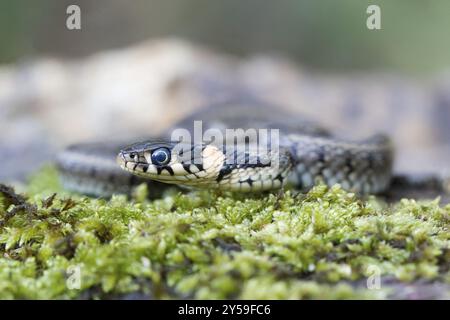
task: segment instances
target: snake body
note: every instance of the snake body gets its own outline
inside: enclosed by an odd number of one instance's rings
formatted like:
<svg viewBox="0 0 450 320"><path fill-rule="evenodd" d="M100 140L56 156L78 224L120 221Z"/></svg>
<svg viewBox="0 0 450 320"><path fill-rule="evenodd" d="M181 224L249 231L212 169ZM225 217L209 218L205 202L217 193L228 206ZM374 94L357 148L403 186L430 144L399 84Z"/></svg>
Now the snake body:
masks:
<svg viewBox="0 0 450 320"><path fill-rule="evenodd" d="M133 186L144 182L148 183L155 196L168 184L190 187L252 192L275 189L289 183L302 190L307 190L317 183L321 182L331 186L338 183L345 189L363 194L384 192L388 187L391 177L393 154L392 145L387 137L379 135L363 141L348 141L339 139L320 127L269 106L253 103L228 102L224 104L197 111L168 130L163 139L149 139L129 145L123 142L82 144L69 147L58 156L57 161L65 187L75 191L95 195L106 196L116 192L129 193ZM213 129L223 133L227 129L242 129L244 133L249 129L277 129L279 134L275 148L272 140L263 150L252 148L253 142L244 139L231 150L228 142L219 144L208 141L181 142L170 139L170 134L176 128L184 128L189 132L193 131L193 121L202 121L203 130Z"/></svg>

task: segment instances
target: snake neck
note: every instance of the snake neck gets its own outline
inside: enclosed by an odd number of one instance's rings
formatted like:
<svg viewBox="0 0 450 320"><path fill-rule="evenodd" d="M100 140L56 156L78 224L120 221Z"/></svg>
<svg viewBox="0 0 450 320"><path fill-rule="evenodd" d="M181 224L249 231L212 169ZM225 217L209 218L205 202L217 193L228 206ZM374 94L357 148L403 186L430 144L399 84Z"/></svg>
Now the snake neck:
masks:
<svg viewBox="0 0 450 320"><path fill-rule="evenodd" d="M251 150L244 152L224 150L225 160L216 178L216 182L220 188L238 191L261 191L275 189L279 188L285 184L293 166L293 160L289 151L287 148L273 148L265 150L260 150L252 152Z"/></svg>

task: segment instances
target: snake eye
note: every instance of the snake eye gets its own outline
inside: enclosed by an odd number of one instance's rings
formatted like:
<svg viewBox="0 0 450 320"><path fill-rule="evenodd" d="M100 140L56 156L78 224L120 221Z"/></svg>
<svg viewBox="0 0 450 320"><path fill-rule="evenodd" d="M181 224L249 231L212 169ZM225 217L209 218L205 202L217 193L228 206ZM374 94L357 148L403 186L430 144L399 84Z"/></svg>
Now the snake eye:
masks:
<svg viewBox="0 0 450 320"><path fill-rule="evenodd" d="M152 163L159 165L164 165L170 162L170 152L168 149L164 148L161 148L154 150L151 156Z"/></svg>

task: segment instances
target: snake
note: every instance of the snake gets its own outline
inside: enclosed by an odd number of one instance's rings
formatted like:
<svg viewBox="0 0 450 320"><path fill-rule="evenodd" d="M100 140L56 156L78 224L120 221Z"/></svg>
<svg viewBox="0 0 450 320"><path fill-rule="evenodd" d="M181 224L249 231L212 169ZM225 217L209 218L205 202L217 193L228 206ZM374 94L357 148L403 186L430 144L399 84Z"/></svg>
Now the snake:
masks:
<svg viewBox="0 0 450 320"><path fill-rule="evenodd" d="M320 183L330 186L338 184L344 189L360 194L377 194L386 191L392 178L393 146L389 137L378 133L366 139L357 141L341 138L312 121L290 113L278 107L252 101L228 101L206 108L201 108L180 120L158 137L145 137L135 141L116 141L83 143L71 145L58 154L56 162L63 185L66 189L94 196L110 196L116 193L129 194L139 184L146 183L153 196L158 197L170 184L185 189L209 189L244 192L260 192L274 190L290 185L305 192ZM190 134L195 133L195 125L200 123L204 134L212 129L216 136L228 137L228 132L232 131L231 141L217 141L213 139L188 139L174 138L173 132L181 129ZM260 133L275 132L274 139L249 138L249 131Z"/></svg>

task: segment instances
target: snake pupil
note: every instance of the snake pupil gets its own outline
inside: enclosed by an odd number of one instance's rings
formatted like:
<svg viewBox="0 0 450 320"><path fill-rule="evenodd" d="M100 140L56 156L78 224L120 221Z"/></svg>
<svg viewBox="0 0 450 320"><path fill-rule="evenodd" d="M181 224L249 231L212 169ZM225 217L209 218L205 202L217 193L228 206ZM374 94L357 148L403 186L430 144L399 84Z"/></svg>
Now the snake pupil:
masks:
<svg viewBox="0 0 450 320"><path fill-rule="evenodd" d="M156 150L152 153L151 158L152 162L155 164L163 165L168 163L170 160L170 154L168 149L165 148L161 148Z"/></svg>

